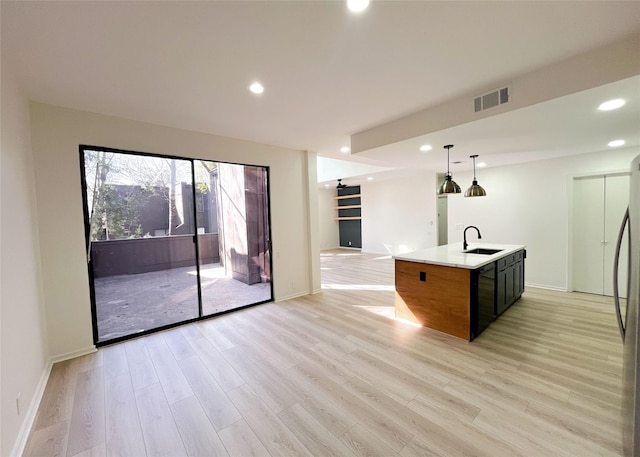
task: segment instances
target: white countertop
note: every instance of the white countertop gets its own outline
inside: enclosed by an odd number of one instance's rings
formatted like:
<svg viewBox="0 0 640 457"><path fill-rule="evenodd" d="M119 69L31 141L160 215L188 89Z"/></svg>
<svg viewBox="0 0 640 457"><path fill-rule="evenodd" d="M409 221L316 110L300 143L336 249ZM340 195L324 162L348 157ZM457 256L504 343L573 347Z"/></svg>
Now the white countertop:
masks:
<svg viewBox="0 0 640 457"><path fill-rule="evenodd" d="M393 257L394 259L415 262L469 269L475 269L481 267L520 250L525 249L525 245L515 245L484 243L470 243L467 250L478 248L495 249L500 249L500 252L489 255L481 254L463 253L462 242L451 244L400 254Z"/></svg>

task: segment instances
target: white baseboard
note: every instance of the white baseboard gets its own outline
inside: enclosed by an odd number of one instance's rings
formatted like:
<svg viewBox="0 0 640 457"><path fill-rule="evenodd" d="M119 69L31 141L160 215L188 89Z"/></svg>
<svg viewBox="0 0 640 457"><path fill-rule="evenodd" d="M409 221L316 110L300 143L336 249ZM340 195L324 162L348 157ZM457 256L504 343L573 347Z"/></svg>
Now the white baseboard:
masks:
<svg viewBox="0 0 640 457"><path fill-rule="evenodd" d="M543 289L556 291L563 292L567 292L569 291L565 288L558 287L545 285L541 284L529 283L525 282L525 289L526 291L526 287L530 287Z"/></svg>
<svg viewBox="0 0 640 457"><path fill-rule="evenodd" d="M91 347L84 348L79 350L66 353L51 357L51 364L71 359L92 353L96 352L97 350L95 346L89 346Z"/></svg>
<svg viewBox="0 0 640 457"><path fill-rule="evenodd" d="M24 452L28 437L36 419L37 412L45 390L53 364L52 360L49 360L44 369L28 408L21 426L11 454L13 456L21 456Z"/></svg>
<svg viewBox="0 0 640 457"><path fill-rule="evenodd" d="M92 353L98 351L94 345L83 349L51 357L47 363L44 369L28 408L21 426L11 454L13 456L22 456L30 433L36 419L37 412L46 388L53 364L62 361Z"/></svg>
<svg viewBox="0 0 640 457"><path fill-rule="evenodd" d="M297 293L288 295L280 297L274 300L275 303L277 303L288 300L300 297L307 295L309 295L309 291L304 291Z"/></svg>

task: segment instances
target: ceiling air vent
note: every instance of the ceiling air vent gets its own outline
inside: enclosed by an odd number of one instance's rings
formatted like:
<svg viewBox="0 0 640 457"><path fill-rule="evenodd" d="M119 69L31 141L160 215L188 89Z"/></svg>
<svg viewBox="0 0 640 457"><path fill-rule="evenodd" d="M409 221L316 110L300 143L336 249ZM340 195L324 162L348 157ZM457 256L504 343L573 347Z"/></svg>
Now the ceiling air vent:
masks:
<svg viewBox="0 0 640 457"><path fill-rule="evenodd" d="M508 103L510 99L510 91L508 86L503 88L490 92L474 98L474 111L478 112L503 104Z"/></svg>

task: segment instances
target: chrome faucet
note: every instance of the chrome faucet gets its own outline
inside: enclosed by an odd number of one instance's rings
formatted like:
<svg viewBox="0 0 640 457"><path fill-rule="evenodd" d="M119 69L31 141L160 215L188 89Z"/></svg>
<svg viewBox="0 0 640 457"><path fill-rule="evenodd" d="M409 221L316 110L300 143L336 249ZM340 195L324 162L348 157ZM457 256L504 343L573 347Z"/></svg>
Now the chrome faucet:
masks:
<svg viewBox="0 0 640 457"><path fill-rule="evenodd" d="M472 228L476 230L478 235L478 239L480 239L482 238L479 230L476 226L468 226L464 229L463 236L463 250L466 250L468 246L467 240L466 237L466 233L468 229Z"/></svg>

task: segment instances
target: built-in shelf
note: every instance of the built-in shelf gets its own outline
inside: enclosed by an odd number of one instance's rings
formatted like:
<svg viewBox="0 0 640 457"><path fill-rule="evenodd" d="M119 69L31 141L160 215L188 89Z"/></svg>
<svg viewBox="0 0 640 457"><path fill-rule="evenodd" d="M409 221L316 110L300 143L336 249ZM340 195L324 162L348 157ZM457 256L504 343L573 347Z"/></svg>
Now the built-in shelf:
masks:
<svg viewBox="0 0 640 457"><path fill-rule="evenodd" d="M334 207L334 221L336 221L339 227L340 246L350 248L362 248L361 218L361 191L360 186L345 186L337 189L336 196L333 197L337 206Z"/></svg>

